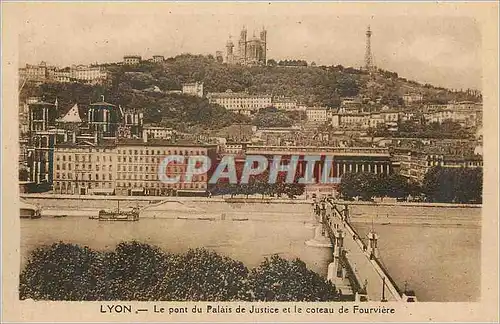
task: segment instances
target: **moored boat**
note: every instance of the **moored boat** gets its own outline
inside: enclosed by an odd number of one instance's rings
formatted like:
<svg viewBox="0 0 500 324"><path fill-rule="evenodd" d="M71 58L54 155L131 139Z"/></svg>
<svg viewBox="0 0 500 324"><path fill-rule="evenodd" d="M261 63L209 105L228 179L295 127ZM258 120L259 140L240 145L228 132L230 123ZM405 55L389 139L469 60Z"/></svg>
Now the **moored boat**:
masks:
<svg viewBox="0 0 500 324"><path fill-rule="evenodd" d="M120 209L118 200L118 208L115 210L100 210L97 219L100 221L139 221L139 208L132 208Z"/></svg>
<svg viewBox="0 0 500 324"><path fill-rule="evenodd" d="M22 200L20 202L20 217L23 218L28 218L32 219L41 217L41 211L39 207L35 205L30 204Z"/></svg>

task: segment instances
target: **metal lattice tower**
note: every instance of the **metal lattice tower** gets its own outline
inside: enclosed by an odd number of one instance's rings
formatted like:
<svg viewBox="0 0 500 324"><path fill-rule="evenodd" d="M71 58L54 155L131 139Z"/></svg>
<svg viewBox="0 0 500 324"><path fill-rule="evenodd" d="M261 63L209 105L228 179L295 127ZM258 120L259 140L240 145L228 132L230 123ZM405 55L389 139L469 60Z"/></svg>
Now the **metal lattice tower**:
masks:
<svg viewBox="0 0 500 324"><path fill-rule="evenodd" d="M365 69L368 71L372 71L374 70L374 66L373 57L371 50L371 39L372 33L369 25L366 32L366 38L365 57Z"/></svg>

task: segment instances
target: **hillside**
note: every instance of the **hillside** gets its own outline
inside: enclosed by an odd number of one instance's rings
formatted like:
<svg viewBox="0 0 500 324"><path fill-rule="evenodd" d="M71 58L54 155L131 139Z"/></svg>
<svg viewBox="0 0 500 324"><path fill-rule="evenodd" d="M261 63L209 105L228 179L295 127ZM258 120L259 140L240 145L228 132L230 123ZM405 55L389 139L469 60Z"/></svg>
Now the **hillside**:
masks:
<svg viewBox="0 0 500 324"><path fill-rule="evenodd" d="M478 98L466 92L452 92L446 89L400 78L397 73L380 70L372 76L363 71L351 68L345 68L340 65L335 66L301 67L265 66L251 67L221 64L209 56L184 54L167 60L161 65L144 62L139 66L134 67L111 64L107 66L119 82L128 82L134 89L143 89L156 85L162 90L173 89L180 89L182 83L188 82L203 81L206 92L222 92L228 89L235 91L247 91L251 93L265 93L283 96L294 97L304 104L321 104L334 107L338 106L340 97L354 96L359 94L374 100L378 97L382 97L382 104L388 104L392 106L402 106L402 101L397 99L406 93L423 93L425 102L438 103L449 101L477 100Z"/></svg>
<svg viewBox="0 0 500 324"><path fill-rule="evenodd" d="M370 110L377 110L383 105L401 109L405 108L401 96L406 93L423 93L425 103L443 103L448 101L479 100L468 92L453 92L446 89L421 84L401 78L396 73L380 70L372 76L361 70L339 66L297 67L270 66L250 67L230 65L219 63L210 56L192 55L186 54L167 59L163 64L144 62L137 66L125 66L117 64L105 64L111 75L110 83L102 86L96 85L44 83L40 86L26 85L21 94L21 101L30 96L45 96L48 101L58 98L62 113L76 103L85 104L100 100L101 95L105 95L106 100L130 109L137 109L145 112L145 122L162 122L166 125L185 130L192 126L201 127L205 129L218 129L236 123L249 123L249 118L232 113L217 105L211 104L205 99L185 95L164 93L169 90L180 90L182 83L200 81L204 82L205 92L242 91L253 93L264 93L297 98L300 103L339 107L341 97L360 95L365 98L365 102L370 102ZM156 86L163 92L149 91Z"/></svg>

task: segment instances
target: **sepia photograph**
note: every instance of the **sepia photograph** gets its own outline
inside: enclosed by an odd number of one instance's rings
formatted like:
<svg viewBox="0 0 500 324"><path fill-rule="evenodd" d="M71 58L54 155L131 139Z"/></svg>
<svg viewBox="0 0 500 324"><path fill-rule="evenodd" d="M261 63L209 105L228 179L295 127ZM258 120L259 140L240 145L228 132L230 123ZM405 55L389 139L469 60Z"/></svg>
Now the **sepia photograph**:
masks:
<svg viewBox="0 0 500 324"><path fill-rule="evenodd" d="M451 14L411 15L405 10L346 11L341 3L211 3L24 3L16 6L15 54L13 99L8 108L14 116L10 123L13 151L2 160L15 170L15 181L8 188L16 198L9 217L16 219L17 242L2 242L15 247L19 257L14 267L17 303L64 302L97 302L94 315L134 313L203 314L235 314L245 302L247 316L287 312L272 302L300 302L302 306L289 312L328 315L341 313L346 304L352 314L393 313L399 303L478 303L484 299L484 229L497 222L498 210L484 212L483 203L496 203L496 193L484 194L486 181L497 183L496 165L488 180L484 175L487 166L484 146L486 129L498 137L497 121L488 121L488 110L497 119L498 102L489 100L484 84L485 27L473 16ZM498 64L498 48L490 59ZM131 302L147 302L139 309Z"/></svg>

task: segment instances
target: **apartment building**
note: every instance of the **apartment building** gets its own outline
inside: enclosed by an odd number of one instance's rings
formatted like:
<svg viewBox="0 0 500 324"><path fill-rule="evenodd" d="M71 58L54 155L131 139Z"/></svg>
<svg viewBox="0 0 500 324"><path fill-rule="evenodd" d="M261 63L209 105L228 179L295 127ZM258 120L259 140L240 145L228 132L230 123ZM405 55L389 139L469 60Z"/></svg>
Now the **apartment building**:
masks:
<svg viewBox="0 0 500 324"><path fill-rule="evenodd" d="M210 103L215 103L220 105L224 107L229 110L242 113L252 112L256 112L260 109L265 108L272 106L272 95L262 94L256 94L252 95L245 92L232 92L230 89L225 92L221 93L208 93L207 97Z"/></svg>

